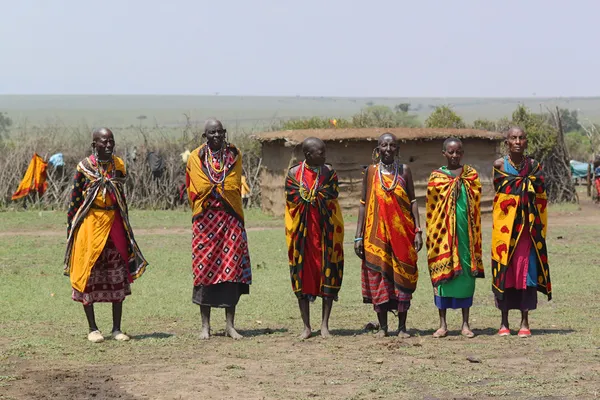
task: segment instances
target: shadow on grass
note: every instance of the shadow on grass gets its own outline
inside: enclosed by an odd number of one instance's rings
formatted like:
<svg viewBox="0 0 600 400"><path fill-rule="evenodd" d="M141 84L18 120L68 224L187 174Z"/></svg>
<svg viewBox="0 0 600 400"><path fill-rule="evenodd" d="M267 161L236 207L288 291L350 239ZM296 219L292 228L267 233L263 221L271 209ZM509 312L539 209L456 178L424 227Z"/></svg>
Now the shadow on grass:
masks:
<svg viewBox="0 0 600 400"><path fill-rule="evenodd" d="M372 332L364 329L332 329L330 333L334 336L340 336L344 337L357 336L363 335L371 333ZM318 334L321 331L317 331Z"/></svg>
<svg viewBox="0 0 600 400"><path fill-rule="evenodd" d="M247 338L252 338L262 336L269 336L275 334L287 333L289 329L285 328L280 328L276 329L268 328L263 328L259 329L246 329L248 330L240 329L236 330L243 336ZM225 336L225 331L220 331L218 332L212 333L212 336L221 336L221 337Z"/></svg>
<svg viewBox="0 0 600 400"><path fill-rule="evenodd" d="M173 334L161 332L154 332L152 333L147 334L135 335L131 336L131 339L134 340L157 339L167 339L175 335Z"/></svg>

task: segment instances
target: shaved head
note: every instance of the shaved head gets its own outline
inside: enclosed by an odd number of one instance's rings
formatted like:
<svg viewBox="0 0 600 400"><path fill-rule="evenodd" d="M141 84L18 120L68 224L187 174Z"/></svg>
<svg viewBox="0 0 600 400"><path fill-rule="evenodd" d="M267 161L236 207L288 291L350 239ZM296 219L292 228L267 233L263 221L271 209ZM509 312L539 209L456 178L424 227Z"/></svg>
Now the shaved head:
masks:
<svg viewBox="0 0 600 400"><path fill-rule="evenodd" d="M302 144L302 150L305 154L309 151L311 151L315 149L323 149L325 148L325 144L321 139L314 137L310 137L306 139L305 139Z"/></svg>
<svg viewBox="0 0 600 400"><path fill-rule="evenodd" d="M510 136L513 133L521 133L526 135L526 133L524 129L519 126L512 126L507 130L506 135L506 137Z"/></svg>
<svg viewBox="0 0 600 400"><path fill-rule="evenodd" d="M221 122L215 118L210 118L205 121L204 127L204 131L211 130L216 130L223 129L223 126Z"/></svg>
<svg viewBox="0 0 600 400"><path fill-rule="evenodd" d="M325 164L326 158L326 146L324 142L320 139L313 137L309 137L303 141L302 146L302 150L304 154L306 163L311 166L321 166Z"/></svg>
<svg viewBox="0 0 600 400"><path fill-rule="evenodd" d="M93 142L97 142L100 138L104 137L105 135L114 136L111 130L107 128L103 127L95 129L92 133L92 138Z"/></svg>
<svg viewBox="0 0 600 400"><path fill-rule="evenodd" d="M378 139L378 144L380 144L387 138L391 138L395 143L397 140L397 139L395 135L389 132L385 132L387 133L383 133Z"/></svg>
<svg viewBox="0 0 600 400"><path fill-rule="evenodd" d="M441 150L445 151L447 150L447 146L452 143L456 143L460 145L462 148L462 142L460 139L453 137L449 137L451 138L447 138L443 143L443 149Z"/></svg>

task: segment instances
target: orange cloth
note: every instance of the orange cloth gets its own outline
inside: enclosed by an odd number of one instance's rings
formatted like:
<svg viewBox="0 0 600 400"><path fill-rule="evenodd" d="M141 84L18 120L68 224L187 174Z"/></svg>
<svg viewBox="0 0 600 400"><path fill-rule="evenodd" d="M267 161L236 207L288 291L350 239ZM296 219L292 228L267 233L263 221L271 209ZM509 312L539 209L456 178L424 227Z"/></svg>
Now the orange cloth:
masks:
<svg viewBox="0 0 600 400"><path fill-rule="evenodd" d="M248 197L249 197L250 193L250 188L247 183L245 176L242 175L241 180L241 194L243 198Z"/></svg>
<svg viewBox="0 0 600 400"><path fill-rule="evenodd" d="M13 201L27 196L33 191L37 191L40 196L46 191L48 185L46 181L47 176L46 172L47 168L47 163L35 152L21 182L18 188L11 198Z"/></svg>

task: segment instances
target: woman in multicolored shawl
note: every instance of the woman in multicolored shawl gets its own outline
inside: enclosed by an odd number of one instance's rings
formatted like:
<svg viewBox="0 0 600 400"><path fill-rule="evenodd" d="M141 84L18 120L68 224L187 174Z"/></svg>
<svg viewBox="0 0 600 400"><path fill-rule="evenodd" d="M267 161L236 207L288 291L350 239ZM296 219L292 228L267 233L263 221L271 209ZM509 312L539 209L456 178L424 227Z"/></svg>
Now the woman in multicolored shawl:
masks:
<svg viewBox="0 0 600 400"><path fill-rule="evenodd" d="M380 330L378 336L388 336L387 312L399 313L398 337L410 337L406 328L407 313L418 280L417 255L422 246L422 242L418 208L415 197L412 174L408 166L398 162L398 145L395 135L386 132L378 139L378 146L374 151L374 164L369 166L364 173L363 186L355 240L355 252L362 260L362 293L364 302L373 304L378 317Z"/></svg>
<svg viewBox="0 0 600 400"><path fill-rule="evenodd" d="M344 226L341 211L337 200L339 192L337 175L330 165L325 164L326 151L324 142L316 138L308 138L303 142L302 147L306 160L292 167L288 172L285 185L286 197L285 226L292 288L297 297L304 328L300 338L305 340L311 336L310 313L310 303L318 297L323 298L321 336L330 337L329 321L333 300L337 300L343 277L344 256L343 251Z"/></svg>
<svg viewBox="0 0 600 400"><path fill-rule="evenodd" d="M130 284L144 273L147 264L136 243L129 223L127 207L123 186L126 175L124 162L113 154L115 144L113 134L109 129L102 128L94 131L92 144L93 154L78 164L72 189L70 206L68 212L68 240L65 258L65 274L70 276L73 300L83 303L90 330L88 339L93 342L101 342L105 339L96 324L93 304L97 302L112 302L113 320L112 336L117 340L126 341L130 338L121 331L122 303L127 295L131 293Z"/></svg>
<svg viewBox="0 0 600 400"><path fill-rule="evenodd" d="M469 165L461 165L463 153L462 142L456 138L449 138L444 143L442 152L448 164L432 172L428 182L426 211L428 262L429 270L434 292L434 302L439 310L440 327L432 336L436 338L445 337L448 333L446 318L447 309L462 309L462 335L471 338L475 336L469 325L469 312L472 305L475 288L475 278L483 278L481 218L480 209L481 186L477 171Z"/></svg>
<svg viewBox="0 0 600 400"><path fill-rule="evenodd" d="M519 309L522 316L518 337L528 337L532 334L529 328L528 312L537 308L537 291L545 293L551 301L551 285L546 244L547 210L547 199L543 174L541 165L524 154L527 147L527 136L523 129L514 126L508 131L505 142L508 148L509 155L494 161L494 185L496 193L493 208L492 255L493 291L495 295L497 307L501 310L502 316L499 336L510 336L508 317L509 309Z"/></svg>
<svg viewBox="0 0 600 400"><path fill-rule="evenodd" d="M191 152L187 162L186 175L186 183L189 200L193 210L192 269L194 279L193 302L200 306L202 322L200 339L208 339L210 335L210 313L212 307L225 308L226 322L225 334L235 339L243 338L234 327L235 310L241 294L248 294L252 278L251 269L241 196L242 154L234 145L226 143L226 132L220 121L212 119L206 122L203 136L207 142Z"/></svg>

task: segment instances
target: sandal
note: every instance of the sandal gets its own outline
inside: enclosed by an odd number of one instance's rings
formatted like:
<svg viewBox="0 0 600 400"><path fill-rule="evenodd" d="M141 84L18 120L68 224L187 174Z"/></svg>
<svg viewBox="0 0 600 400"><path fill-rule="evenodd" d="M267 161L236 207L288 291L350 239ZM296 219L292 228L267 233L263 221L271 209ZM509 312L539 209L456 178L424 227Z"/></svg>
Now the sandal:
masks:
<svg viewBox="0 0 600 400"><path fill-rule="evenodd" d="M104 337L103 336L99 330L95 330L95 331L90 332L87 337L89 341L95 343L99 343L104 341Z"/></svg>
<svg viewBox="0 0 600 400"><path fill-rule="evenodd" d="M501 336L510 336L510 330L507 328L502 328L498 331L498 335Z"/></svg>
<svg viewBox="0 0 600 400"><path fill-rule="evenodd" d="M124 333L120 331L114 331L116 332L112 332L112 335L115 340L120 341L129 341L130 339L130 337Z"/></svg>
<svg viewBox="0 0 600 400"><path fill-rule="evenodd" d="M441 328L439 329L432 334L433 338L442 338L447 336L448 334L448 330L442 330Z"/></svg>
<svg viewBox="0 0 600 400"><path fill-rule="evenodd" d="M523 329L520 329L518 333L518 337L522 338L526 338L531 337L531 333L530 329L526 329L522 328Z"/></svg>
<svg viewBox="0 0 600 400"><path fill-rule="evenodd" d="M474 338L475 336L474 332L470 331L472 330L464 331L465 330L461 331L461 335L467 338Z"/></svg>

